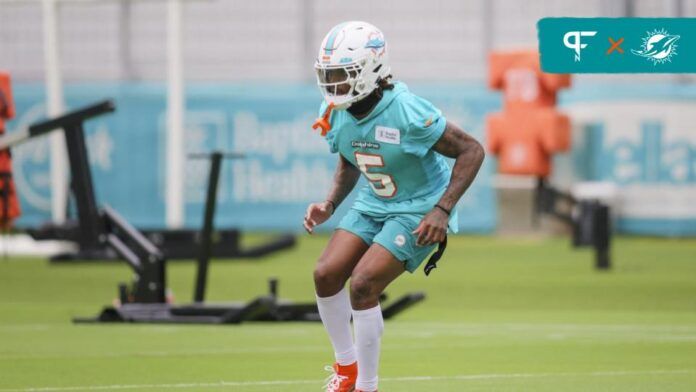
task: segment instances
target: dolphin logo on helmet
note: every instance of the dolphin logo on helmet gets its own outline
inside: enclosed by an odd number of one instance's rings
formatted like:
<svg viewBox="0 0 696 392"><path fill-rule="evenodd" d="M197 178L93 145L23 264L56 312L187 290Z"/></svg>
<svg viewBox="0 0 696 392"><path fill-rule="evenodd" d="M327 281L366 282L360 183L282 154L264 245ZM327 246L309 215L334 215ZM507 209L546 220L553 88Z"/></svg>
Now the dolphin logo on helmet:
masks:
<svg viewBox="0 0 696 392"><path fill-rule="evenodd" d="M375 53L379 55L383 54L386 46L386 44L382 36L381 32L377 31L370 34L368 42L365 44L365 48L372 49Z"/></svg>

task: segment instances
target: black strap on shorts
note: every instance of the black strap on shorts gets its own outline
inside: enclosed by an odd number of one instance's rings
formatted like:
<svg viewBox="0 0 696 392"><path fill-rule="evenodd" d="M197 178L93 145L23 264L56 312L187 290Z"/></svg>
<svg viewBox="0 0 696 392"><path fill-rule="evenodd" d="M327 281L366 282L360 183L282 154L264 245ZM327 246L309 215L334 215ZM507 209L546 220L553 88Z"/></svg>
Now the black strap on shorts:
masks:
<svg viewBox="0 0 696 392"><path fill-rule="evenodd" d="M442 256L446 248L447 244L447 236L443 241L438 244L438 248L436 252L431 256L424 268L424 272L427 277L432 270L436 268L438 262Z"/></svg>

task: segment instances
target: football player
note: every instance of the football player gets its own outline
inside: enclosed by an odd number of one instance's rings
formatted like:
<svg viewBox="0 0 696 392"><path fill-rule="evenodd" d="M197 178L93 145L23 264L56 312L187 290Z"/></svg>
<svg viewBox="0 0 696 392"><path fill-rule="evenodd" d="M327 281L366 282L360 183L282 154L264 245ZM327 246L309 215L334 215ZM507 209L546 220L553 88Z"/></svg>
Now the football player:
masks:
<svg viewBox="0 0 696 392"><path fill-rule="evenodd" d="M392 80L388 58L388 47L382 31L369 23L353 21L336 25L323 39L315 65L319 87L324 98L316 127L321 127L332 153L338 153L338 162L332 186L325 201L309 204L302 224L309 233L329 218L354 187L361 174L367 181L348 213L343 217L316 265L314 279L319 312L334 349L335 361L326 391L376 391L378 387L378 367L383 320L379 297L386 287L405 271L413 272L439 244L438 259L444 249L447 231L456 232L458 226L455 205L474 179L484 159L484 150L477 141L443 116L430 102L411 93L404 83ZM444 158L454 158L454 165L451 169ZM426 274L435 264L428 262ZM353 320L354 338L351 332L351 316ZM344 287L350 278L350 291Z"/></svg>

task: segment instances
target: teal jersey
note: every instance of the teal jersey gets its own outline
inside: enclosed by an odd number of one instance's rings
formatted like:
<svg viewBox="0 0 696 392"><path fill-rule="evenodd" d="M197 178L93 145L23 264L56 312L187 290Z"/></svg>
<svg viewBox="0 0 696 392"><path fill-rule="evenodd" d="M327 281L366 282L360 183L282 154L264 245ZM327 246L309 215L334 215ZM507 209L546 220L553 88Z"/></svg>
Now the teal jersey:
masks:
<svg viewBox="0 0 696 392"><path fill-rule="evenodd" d="M404 83L394 82L394 89L384 91L382 99L367 117L357 121L347 110L334 110L330 117L331 129L325 137L332 153L338 153L361 171L368 182L359 192L353 208L368 215L383 216L394 214L424 214L430 211L443 194L449 182L451 170L444 157L431 149L445 130L446 120L442 113L429 102L411 93ZM450 229L456 233L457 217L455 212L450 220ZM319 111L323 114L326 107L325 102Z"/></svg>

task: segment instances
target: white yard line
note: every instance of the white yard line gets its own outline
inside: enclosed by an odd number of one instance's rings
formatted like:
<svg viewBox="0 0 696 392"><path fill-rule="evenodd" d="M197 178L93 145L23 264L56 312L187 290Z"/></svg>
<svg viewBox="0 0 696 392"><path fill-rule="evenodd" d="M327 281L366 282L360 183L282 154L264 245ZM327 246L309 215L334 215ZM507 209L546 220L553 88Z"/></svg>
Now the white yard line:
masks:
<svg viewBox="0 0 696 392"><path fill-rule="evenodd" d="M0 361L7 361L21 359L85 359L108 358L128 358L133 357L137 358L158 357L190 356L211 355L227 355L257 353L282 353L305 352L319 352L323 351L330 352L330 346L323 345L321 346L306 346L302 347L294 346L263 347L259 347L220 349L199 349L176 351L141 351L117 353L97 353L93 354L75 353L66 354L62 353L34 354L9 354L0 356Z"/></svg>
<svg viewBox="0 0 696 392"><path fill-rule="evenodd" d="M126 384L62 387L44 387L9 389L0 389L0 392L54 392L96 390L119 390L152 388L167 389L189 389L212 388L272 386L314 384L320 385L322 380L269 380L267 381L224 381L205 383L144 384ZM386 382L421 382L445 380L452 380L467 381L465 380L528 378L573 377L607 377L641 375L662 375L685 374L696 374L696 369L681 369L683 370L621 371L547 373L476 374L468 375L440 376L389 377L380 379Z"/></svg>
<svg viewBox="0 0 696 392"><path fill-rule="evenodd" d="M610 332L639 331L649 332L660 331L666 331L671 332L675 331L690 332L696 331L696 325L644 324L586 324L564 323L461 323L454 322L450 323L444 322L440 323L436 322L411 322L409 323L396 323L390 326L390 328L398 329L402 328L411 329L415 324L425 329L454 330L466 329L471 330L531 330L536 331L540 329L567 330Z"/></svg>
<svg viewBox="0 0 696 392"><path fill-rule="evenodd" d="M604 332L608 333L621 332L696 332L696 325L642 324L583 324L561 323L495 323L421 322L415 321L413 322L399 322L389 324L390 330L410 332L415 327L440 331L470 331L474 332L506 331L515 330L519 331L559 330ZM21 332L39 330L49 330L83 328L91 328L88 324L76 326L68 323L62 324L26 324L19 323L0 325L0 331ZM147 325L116 324L112 326L132 330L161 333L162 332L184 332L183 326L169 325ZM236 328L243 329L245 333L266 333L273 328L269 325L253 324L255 331L244 326L204 326L219 334L226 328L232 329ZM310 333L305 329L295 329L291 328L283 333L305 335ZM187 327L195 328L196 324Z"/></svg>

